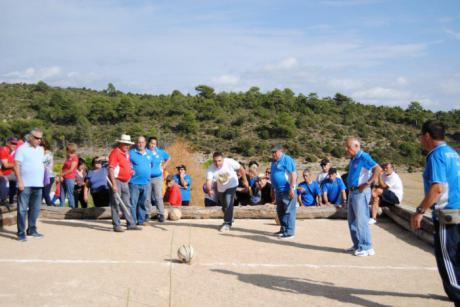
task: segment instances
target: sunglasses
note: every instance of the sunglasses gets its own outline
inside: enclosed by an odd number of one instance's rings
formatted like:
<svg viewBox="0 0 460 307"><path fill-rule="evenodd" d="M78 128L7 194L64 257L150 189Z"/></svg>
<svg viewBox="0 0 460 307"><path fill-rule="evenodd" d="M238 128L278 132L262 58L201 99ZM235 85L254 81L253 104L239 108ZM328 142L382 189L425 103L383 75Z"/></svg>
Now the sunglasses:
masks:
<svg viewBox="0 0 460 307"><path fill-rule="evenodd" d="M93 163L95 164L101 164L102 162L98 160Z"/></svg>
<svg viewBox="0 0 460 307"><path fill-rule="evenodd" d="M38 137L32 134L33 135L31 136L37 140L42 140L42 137Z"/></svg>

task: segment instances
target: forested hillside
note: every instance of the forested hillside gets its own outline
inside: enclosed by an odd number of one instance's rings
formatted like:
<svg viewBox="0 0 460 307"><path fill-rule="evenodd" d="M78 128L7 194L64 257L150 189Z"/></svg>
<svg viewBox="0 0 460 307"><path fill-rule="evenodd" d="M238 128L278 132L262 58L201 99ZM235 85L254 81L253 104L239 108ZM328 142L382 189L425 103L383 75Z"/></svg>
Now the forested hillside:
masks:
<svg viewBox="0 0 460 307"><path fill-rule="evenodd" d="M104 92L87 89L50 87L42 81L35 84L0 84L0 105L1 109L0 136L3 140L11 135L24 135L31 127L38 126L44 129L46 138L58 147L70 140L84 146L110 146L122 132L135 136L142 134L159 136L160 140L172 143L176 137L182 137L189 141L196 150L207 152L218 149L228 153L235 153L250 157L268 157L269 145L275 142L284 143L291 155L311 162L325 156L344 157L343 141L346 136L353 135L358 136L363 140L365 148L379 161L389 160L410 166L420 166L424 162L417 136L421 125L426 119L437 118L448 125L448 141L458 149L460 145L460 109L447 112L433 112L423 109L418 102L412 102L407 109L361 104L339 93L332 97L319 97L314 93L297 95L289 89L278 89L265 93L254 87L245 92L226 92L216 93L213 88L204 85L196 86L197 95L185 95L177 90L168 95L150 95L119 92L111 83Z"/></svg>

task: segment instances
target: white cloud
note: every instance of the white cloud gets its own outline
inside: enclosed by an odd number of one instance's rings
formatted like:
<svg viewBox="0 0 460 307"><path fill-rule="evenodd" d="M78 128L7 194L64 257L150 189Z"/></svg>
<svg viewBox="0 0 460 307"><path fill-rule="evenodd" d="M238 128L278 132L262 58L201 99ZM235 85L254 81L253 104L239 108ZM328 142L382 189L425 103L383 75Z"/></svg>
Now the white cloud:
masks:
<svg viewBox="0 0 460 307"><path fill-rule="evenodd" d="M298 60L294 57L287 57L278 62L279 63L269 64L265 65L265 70L269 72L271 71L290 70L297 68L299 65Z"/></svg>
<svg viewBox="0 0 460 307"><path fill-rule="evenodd" d="M212 82L217 85L224 86L232 86L237 85L240 81L240 77L235 75L222 75L218 77L212 79Z"/></svg>
<svg viewBox="0 0 460 307"><path fill-rule="evenodd" d="M446 29L445 32L449 34L455 38L456 39L460 39L460 31L455 31L450 29Z"/></svg>
<svg viewBox="0 0 460 307"><path fill-rule="evenodd" d="M403 86L407 85L409 83L408 79L402 76L399 76L396 80L397 84Z"/></svg>
<svg viewBox="0 0 460 307"><path fill-rule="evenodd" d="M335 91L354 90L361 88L364 84L362 82L358 80L348 79L333 79L328 81L328 85Z"/></svg>
<svg viewBox="0 0 460 307"><path fill-rule="evenodd" d="M374 100L392 100L396 102L405 101L411 97L411 93L407 91L403 91L395 89L390 88L386 88L377 86L369 89L357 91L352 94L354 98L373 101Z"/></svg>
<svg viewBox="0 0 460 307"><path fill-rule="evenodd" d="M57 66L52 66L50 67L37 68L31 67L27 68L22 71L14 71L4 74L2 79L9 82L18 82L33 83L41 80L45 81L51 78L56 77L60 75L62 71L61 67Z"/></svg>

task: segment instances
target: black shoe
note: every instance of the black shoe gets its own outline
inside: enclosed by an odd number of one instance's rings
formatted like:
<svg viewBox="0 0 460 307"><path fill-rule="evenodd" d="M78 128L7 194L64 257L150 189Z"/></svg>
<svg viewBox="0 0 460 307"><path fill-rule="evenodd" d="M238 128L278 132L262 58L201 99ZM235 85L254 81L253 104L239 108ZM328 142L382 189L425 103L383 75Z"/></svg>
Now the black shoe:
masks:
<svg viewBox="0 0 460 307"><path fill-rule="evenodd" d="M127 226L127 230L142 230L142 227L141 227L137 225L129 225L131 226Z"/></svg>
<svg viewBox="0 0 460 307"><path fill-rule="evenodd" d="M123 228L120 226L115 226L114 229L115 232L124 232Z"/></svg>
<svg viewBox="0 0 460 307"><path fill-rule="evenodd" d="M36 232L28 233L27 236L30 236L34 238L43 238L44 236L44 235L39 233L35 231Z"/></svg>
<svg viewBox="0 0 460 307"><path fill-rule="evenodd" d="M275 232L274 235L279 237L283 235L285 233L282 231L277 231L279 232Z"/></svg>
<svg viewBox="0 0 460 307"><path fill-rule="evenodd" d="M158 221L162 223L163 223L165 219L164 216L165 215L159 214L158 217Z"/></svg>

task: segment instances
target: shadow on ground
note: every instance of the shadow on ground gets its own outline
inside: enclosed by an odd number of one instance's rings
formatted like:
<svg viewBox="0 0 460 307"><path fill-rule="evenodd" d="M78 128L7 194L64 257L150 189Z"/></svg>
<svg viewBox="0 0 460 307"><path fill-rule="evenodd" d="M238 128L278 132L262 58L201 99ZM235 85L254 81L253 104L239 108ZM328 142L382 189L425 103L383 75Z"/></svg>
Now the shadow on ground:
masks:
<svg viewBox="0 0 460 307"><path fill-rule="evenodd" d="M45 224L64 226L68 227L72 227L87 228L100 231L108 231L112 232L113 231L113 227L111 221L91 220L91 224L83 222L79 222L75 220L68 220L64 221L54 220L42 220L41 222Z"/></svg>
<svg viewBox="0 0 460 307"><path fill-rule="evenodd" d="M335 300L341 303L349 303L364 306L391 306L378 303L362 297L367 295L382 296L388 296L414 298L432 299L448 301L447 297L431 294L418 294L370 290L336 286L332 283L313 280L263 274L246 274L220 269L213 269L212 271L224 274L236 276L239 281L250 284L270 290L298 294L303 294L311 296L325 297L332 300Z"/></svg>

